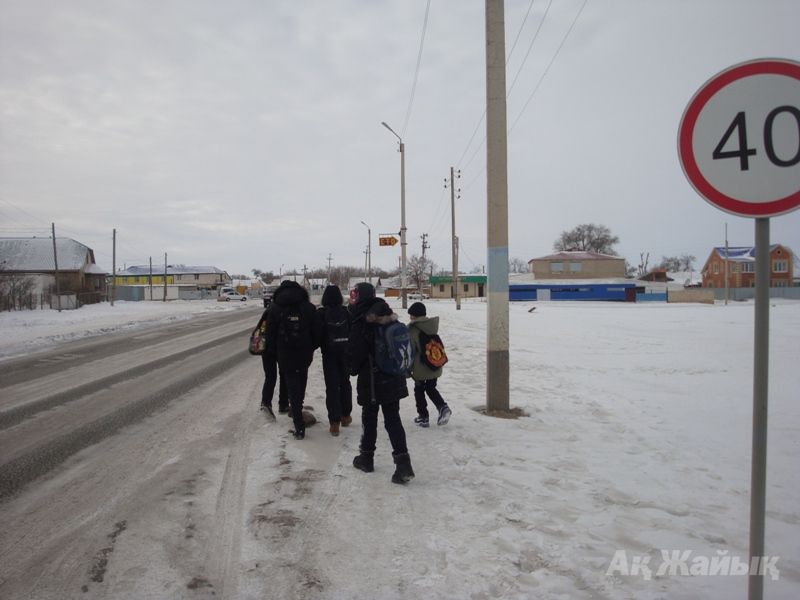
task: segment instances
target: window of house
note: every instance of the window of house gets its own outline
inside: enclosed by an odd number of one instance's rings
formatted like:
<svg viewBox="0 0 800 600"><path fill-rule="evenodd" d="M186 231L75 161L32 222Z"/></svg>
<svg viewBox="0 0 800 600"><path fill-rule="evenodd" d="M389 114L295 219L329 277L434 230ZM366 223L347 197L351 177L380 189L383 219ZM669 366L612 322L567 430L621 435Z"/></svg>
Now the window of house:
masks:
<svg viewBox="0 0 800 600"><path fill-rule="evenodd" d="M550 263L551 271L553 273L562 273L564 269L564 266L562 262L552 262L554 263Z"/></svg>
<svg viewBox="0 0 800 600"><path fill-rule="evenodd" d="M714 263L713 266L713 273L715 274L719 274L719 263Z"/></svg>
<svg viewBox="0 0 800 600"><path fill-rule="evenodd" d="M582 263L578 262L573 262L569 264L569 269L571 273L577 273L581 272L582 268Z"/></svg>
<svg viewBox="0 0 800 600"><path fill-rule="evenodd" d="M464 284L463 288L465 293L469 291L469 286L468 284Z"/></svg>
<svg viewBox="0 0 800 600"><path fill-rule="evenodd" d="M182 275L179 274L177 277L178 281L181 281L182 279Z"/></svg>
<svg viewBox="0 0 800 600"><path fill-rule="evenodd" d="M773 272L778 273L788 273L788 261L784 260L777 260L773 262Z"/></svg>
<svg viewBox="0 0 800 600"><path fill-rule="evenodd" d="M771 283L773 287L788 287L788 282L785 280L775 280Z"/></svg>
<svg viewBox="0 0 800 600"><path fill-rule="evenodd" d="M445 287L442 283L439 287L439 291L442 292L444 292L445 291Z"/></svg>
<svg viewBox="0 0 800 600"><path fill-rule="evenodd" d="M194 278L195 280L199 280L200 277L199 274L194 274Z"/></svg>
<svg viewBox="0 0 800 600"><path fill-rule="evenodd" d="M739 271L739 265L738 263L734 263L731 265L731 269L733 273L738 273Z"/></svg>
<svg viewBox="0 0 800 600"><path fill-rule="evenodd" d="M754 263L743 263L742 266L742 272L745 273L753 273L754 271Z"/></svg>

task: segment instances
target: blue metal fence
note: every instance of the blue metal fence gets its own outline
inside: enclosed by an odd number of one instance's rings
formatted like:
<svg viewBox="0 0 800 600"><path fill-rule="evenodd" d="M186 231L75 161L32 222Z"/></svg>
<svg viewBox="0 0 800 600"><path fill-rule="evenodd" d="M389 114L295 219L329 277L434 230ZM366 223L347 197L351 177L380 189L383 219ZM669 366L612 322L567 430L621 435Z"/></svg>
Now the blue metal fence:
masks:
<svg viewBox="0 0 800 600"><path fill-rule="evenodd" d="M634 283L593 284L580 283L573 284L514 284L509 286L509 301L529 301L539 299L539 290L549 290L550 300L620 301L633 300L631 296L637 285Z"/></svg>

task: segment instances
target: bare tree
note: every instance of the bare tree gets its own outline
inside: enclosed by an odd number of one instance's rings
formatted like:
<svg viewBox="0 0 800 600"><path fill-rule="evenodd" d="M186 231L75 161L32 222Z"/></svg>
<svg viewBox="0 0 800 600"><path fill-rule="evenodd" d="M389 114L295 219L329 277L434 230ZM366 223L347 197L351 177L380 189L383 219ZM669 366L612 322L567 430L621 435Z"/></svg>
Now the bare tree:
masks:
<svg viewBox="0 0 800 600"><path fill-rule="evenodd" d="M36 283L32 277L16 273L5 271L0 265L0 308L7 310L15 310L20 309L26 306L30 308L33 304L31 296Z"/></svg>
<svg viewBox="0 0 800 600"><path fill-rule="evenodd" d="M648 270L649 252L647 253L640 253L640 262L637 269L637 276L641 277L647 274Z"/></svg>
<svg viewBox="0 0 800 600"><path fill-rule="evenodd" d="M517 257L509 259L509 272L514 273L524 273L528 272L528 266L527 262Z"/></svg>
<svg viewBox="0 0 800 600"><path fill-rule="evenodd" d="M275 278L275 274L271 271L263 271L259 269L252 269L251 271L255 277L259 279L265 283L271 283Z"/></svg>
<svg viewBox="0 0 800 600"><path fill-rule="evenodd" d="M679 256L662 257L657 268L662 268L668 271L672 272L689 271L693 270L693 264L696 259L694 256L687 253L685 253Z"/></svg>
<svg viewBox="0 0 800 600"><path fill-rule="evenodd" d="M681 270L681 262L679 258L675 256L669 257L664 257L663 255L657 267L658 268L663 269L669 272L676 272Z"/></svg>
<svg viewBox="0 0 800 600"><path fill-rule="evenodd" d="M428 279L430 273L435 267L433 261L426 257L422 257L418 255L414 254L407 260L407 274L410 280L415 284L417 289L421 290Z"/></svg>
<svg viewBox="0 0 800 600"><path fill-rule="evenodd" d="M553 247L555 251L587 251L616 256L617 254L613 247L615 244L619 243L619 238L611 233L608 227L602 225L590 224L582 224L569 231L564 231L556 241Z"/></svg>

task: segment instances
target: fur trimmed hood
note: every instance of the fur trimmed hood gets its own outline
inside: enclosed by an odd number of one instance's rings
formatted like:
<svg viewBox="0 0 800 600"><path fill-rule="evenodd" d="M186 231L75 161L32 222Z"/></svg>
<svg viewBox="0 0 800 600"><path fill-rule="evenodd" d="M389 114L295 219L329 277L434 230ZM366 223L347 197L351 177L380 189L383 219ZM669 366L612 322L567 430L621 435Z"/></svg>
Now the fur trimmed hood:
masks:
<svg viewBox="0 0 800 600"><path fill-rule="evenodd" d="M366 315L365 319L368 324L379 325L386 325L390 323L394 322L398 320L398 315L392 312L388 315L384 314L376 314L375 312L369 311Z"/></svg>

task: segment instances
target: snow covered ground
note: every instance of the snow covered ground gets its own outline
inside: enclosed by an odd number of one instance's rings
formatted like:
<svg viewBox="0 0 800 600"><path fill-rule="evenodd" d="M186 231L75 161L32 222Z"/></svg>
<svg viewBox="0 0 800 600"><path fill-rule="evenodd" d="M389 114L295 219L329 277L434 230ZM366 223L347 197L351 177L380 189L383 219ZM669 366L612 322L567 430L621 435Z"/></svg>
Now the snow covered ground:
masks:
<svg viewBox="0 0 800 600"><path fill-rule="evenodd" d="M426 301L429 315L441 316L441 331L450 359L439 387L454 412L449 425L425 430L413 426L414 400L404 400L402 412L417 478L406 487L392 486L388 439L380 429L375 474L365 475L347 465L352 453L337 458L335 446L356 449L358 432L354 426L333 440L322 427L311 427L305 442L282 441L288 459L316 474L335 469L331 493L348 499L348 506L327 503L325 534L318 539L323 559L312 565L308 546L295 549L288 534L285 560L297 559L325 580L324 590L310 585L303 597L314 598L594 598L677 599L746 597L747 578L741 575L708 575L747 560L748 548L753 342L753 303L689 305L600 303L512 303L511 308L511 404L530 415L516 420L488 418L472 410L485 404L485 303L468 300L458 312L450 301ZM771 308L770 401L766 548L779 579L766 578L765 598L790 600L800 597L800 451L800 302L773 301ZM101 332L190 316L191 311L243 309L238 306L188 302L184 303L117 303L117 307L88 307L60 316L52 311L0 315L0 355L11 356L32 347ZM248 469L249 489L262 489L281 475L274 463L275 435L287 437L286 428L263 424L266 435L255 438L249 456L261 457ZM256 538L243 542L243 564L264 551ZM251 359L254 411L261 375L260 362ZM309 385L310 399L321 413L320 384ZM279 506L287 510L304 502L288 493Z"/></svg>
<svg viewBox="0 0 800 600"><path fill-rule="evenodd" d="M261 306L261 300L252 300L248 302L220 302L210 299L201 301L139 302L116 301L113 307L106 303L87 305L75 310L44 310L0 312L0 359L22 355L53 346L60 342L72 341L106 333L190 319L194 315L216 311L242 310L255 305Z"/></svg>

